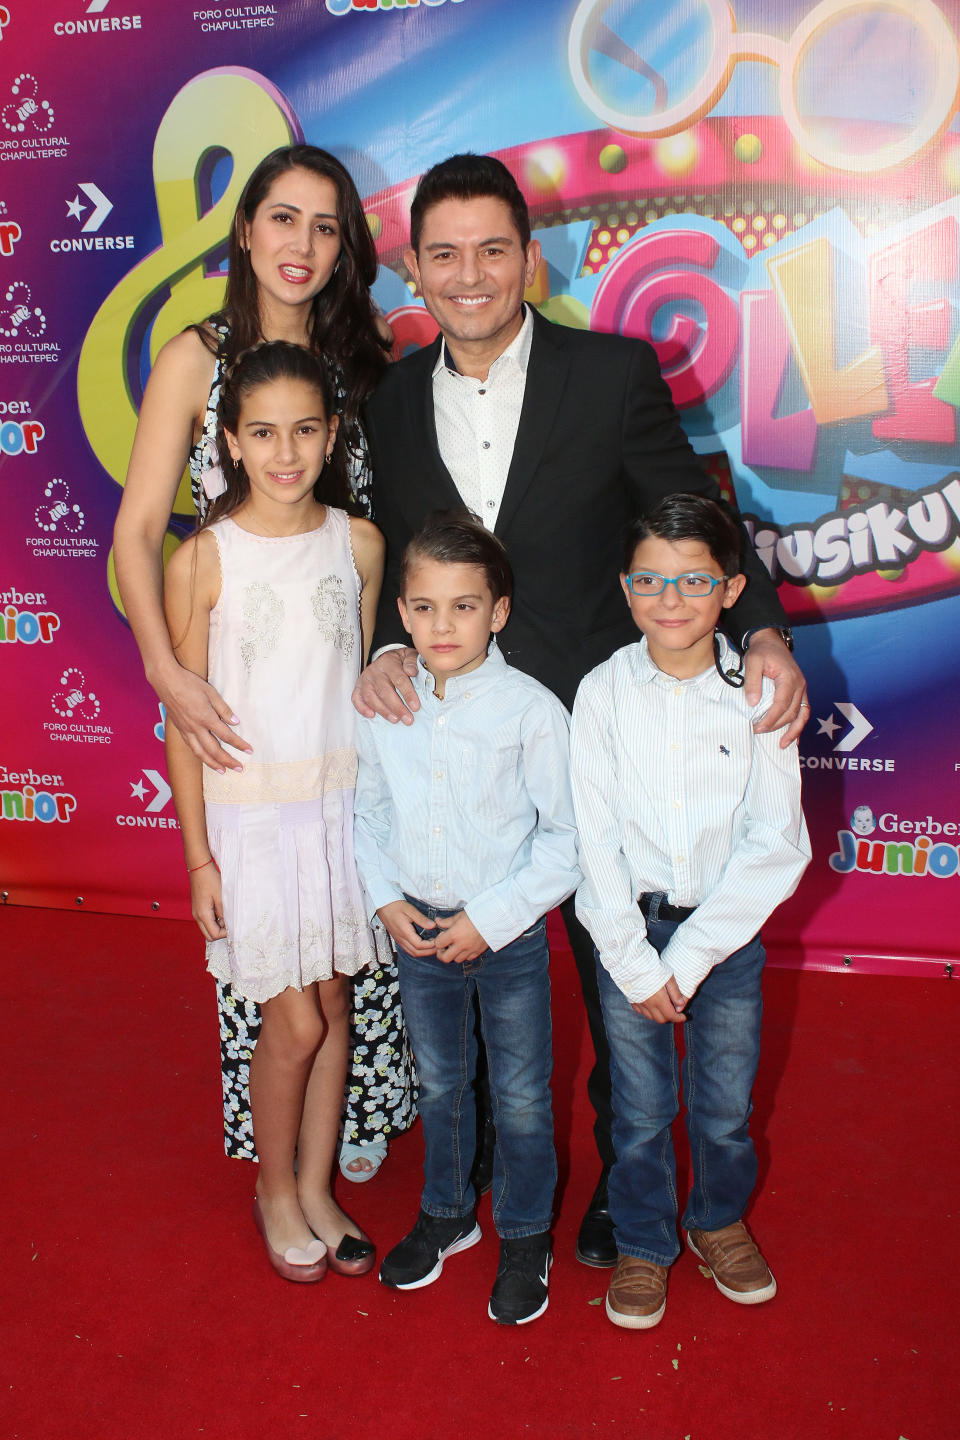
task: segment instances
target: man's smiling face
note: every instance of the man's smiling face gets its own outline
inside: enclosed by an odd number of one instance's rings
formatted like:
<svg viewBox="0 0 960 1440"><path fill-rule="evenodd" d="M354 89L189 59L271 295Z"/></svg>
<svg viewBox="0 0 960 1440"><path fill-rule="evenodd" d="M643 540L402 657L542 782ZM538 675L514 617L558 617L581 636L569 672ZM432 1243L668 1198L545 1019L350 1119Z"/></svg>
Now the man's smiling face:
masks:
<svg viewBox="0 0 960 1440"><path fill-rule="evenodd" d="M521 328L523 293L533 280L540 258L540 245L534 240L525 249L508 205L496 197L485 196L464 200L446 199L429 208L424 215L418 253L408 249L404 258L422 293L426 308L438 323L456 359L488 366L507 347Z"/></svg>

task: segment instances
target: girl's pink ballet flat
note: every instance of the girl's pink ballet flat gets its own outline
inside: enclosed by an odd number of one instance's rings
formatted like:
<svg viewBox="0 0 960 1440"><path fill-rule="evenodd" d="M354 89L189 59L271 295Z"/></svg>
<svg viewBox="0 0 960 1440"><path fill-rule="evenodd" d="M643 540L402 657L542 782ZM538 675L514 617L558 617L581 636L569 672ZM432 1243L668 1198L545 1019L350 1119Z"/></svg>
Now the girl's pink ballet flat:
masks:
<svg viewBox="0 0 960 1440"><path fill-rule="evenodd" d="M295 1283L315 1283L323 1278L327 1269L327 1250L323 1242L316 1238L312 1239L306 1248L290 1247L282 1255L271 1247L266 1234L266 1229L259 1203L255 1198L253 1205L253 1216L255 1224L262 1238L271 1265L282 1278Z"/></svg>

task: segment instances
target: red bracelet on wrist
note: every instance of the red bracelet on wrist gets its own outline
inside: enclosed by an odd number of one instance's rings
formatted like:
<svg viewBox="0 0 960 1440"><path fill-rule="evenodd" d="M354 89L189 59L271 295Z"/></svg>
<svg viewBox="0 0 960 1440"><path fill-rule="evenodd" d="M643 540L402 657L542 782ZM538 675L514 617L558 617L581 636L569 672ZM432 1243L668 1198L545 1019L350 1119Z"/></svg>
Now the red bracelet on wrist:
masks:
<svg viewBox="0 0 960 1440"><path fill-rule="evenodd" d="M200 869L205 868L207 865L212 864L219 870L215 858L211 856L208 860L195 867L187 867L187 873L190 874L194 873Z"/></svg>

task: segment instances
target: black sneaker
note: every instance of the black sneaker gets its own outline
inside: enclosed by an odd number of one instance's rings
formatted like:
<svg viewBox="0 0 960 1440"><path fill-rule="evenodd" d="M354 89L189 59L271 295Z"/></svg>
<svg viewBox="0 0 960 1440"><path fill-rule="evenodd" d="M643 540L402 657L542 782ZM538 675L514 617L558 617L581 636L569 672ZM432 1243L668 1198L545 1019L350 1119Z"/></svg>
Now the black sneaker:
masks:
<svg viewBox="0 0 960 1440"><path fill-rule="evenodd" d="M379 1279L384 1285L401 1290L421 1288L433 1283L440 1275L446 1258L474 1246L481 1239L481 1232L473 1214L460 1218L434 1218L421 1209L413 1230L388 1253L381 1264Z"/></svg>
<svg viewBox="0 0 960 1440"><path fill-rule="evenodd" d="M499 1267L488 1307L488 1316L500 1324L518 1325L533 1321L545 1312L548 1305L548 1275L552 1260L549 1234L545 1232L518 1239L501 1239Z"/></svg>

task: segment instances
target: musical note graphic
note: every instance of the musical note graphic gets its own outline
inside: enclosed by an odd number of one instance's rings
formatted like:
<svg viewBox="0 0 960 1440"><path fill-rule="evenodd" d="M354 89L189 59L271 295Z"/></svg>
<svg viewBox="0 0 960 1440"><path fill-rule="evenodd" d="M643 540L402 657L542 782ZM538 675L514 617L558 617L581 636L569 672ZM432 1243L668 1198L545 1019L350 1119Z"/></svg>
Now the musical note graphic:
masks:
<svg viewBox="0 0 960 1440"><path fill-rule="evenodd" d="M131 393L128 376L139 369L131 354L154 310L150 342L151 361L167 339L216 310L223 300L226 276L218 270L208 273L208 260L224 247L238 198L251 171L267 152L302 139L298 120L285 98L264 76L243 67L220 67L196 76L177 93L161 120L154 143L153 174L163 244L137 264L105 298L88 329L78 365L78 403L87 438L101 464L118 484L123 484L137 421L137 398ZM230 157L233 171L221 197L204 213L199 213L199 199L213 158ZM178 514L193 510L186 473L173 506Z"/></svg>

